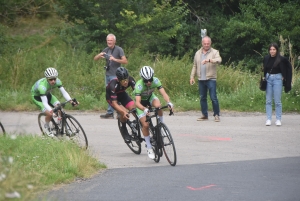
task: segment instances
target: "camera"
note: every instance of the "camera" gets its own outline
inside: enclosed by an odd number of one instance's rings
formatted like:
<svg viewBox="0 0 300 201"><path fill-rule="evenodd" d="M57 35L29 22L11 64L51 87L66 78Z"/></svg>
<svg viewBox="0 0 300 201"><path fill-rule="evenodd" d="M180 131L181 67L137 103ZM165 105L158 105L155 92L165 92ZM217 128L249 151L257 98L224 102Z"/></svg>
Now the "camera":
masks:
<svg viewBox="0 0 300 201"><path fill-rule="evenodd" d="M105 59L109 60L110 59L110 55L106 54L102 55L106 58Z"/></svg>
<svg viewBox="0 0 300 201"><path fill-rule="evenodd" d="M108 71L110 67L108 66L104 66L104 70Z"/></svg>

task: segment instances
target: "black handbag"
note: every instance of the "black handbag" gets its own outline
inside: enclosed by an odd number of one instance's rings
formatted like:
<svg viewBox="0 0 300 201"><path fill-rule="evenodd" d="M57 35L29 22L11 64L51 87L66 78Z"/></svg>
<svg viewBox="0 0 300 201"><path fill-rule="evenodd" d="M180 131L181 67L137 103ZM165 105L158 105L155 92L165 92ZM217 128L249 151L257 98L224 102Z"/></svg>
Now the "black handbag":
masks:
<svg viewBox="0 0 300 201"><path fill-rule="evenodd" d="M265 79L261 76L259 88L261 91L266 91L267 86L267 82L268 78L269 77L272 70L275 64L276 63L274 63L269 73L267 78Z"/></svg>
<svg viewBox="0 0 300 201"><path fill-rule="evenodd" d="M265 79L261 76L259 89L262 91L266 91L267 85L267 79Z"/></svg>

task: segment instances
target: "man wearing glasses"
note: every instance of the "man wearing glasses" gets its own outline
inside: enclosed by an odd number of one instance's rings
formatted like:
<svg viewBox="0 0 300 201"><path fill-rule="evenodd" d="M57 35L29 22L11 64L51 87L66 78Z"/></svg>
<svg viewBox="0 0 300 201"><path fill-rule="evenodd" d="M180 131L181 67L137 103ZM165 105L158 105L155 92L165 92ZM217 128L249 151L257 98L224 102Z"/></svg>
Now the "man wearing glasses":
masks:
<svg viewBox="0 0 300 201"><path fill-rule="evenodd" d="M127 116L128 112L126 111L131 110L136 107L135 106L134 102L126 92L126 89L130 87L134 90L135 86L135 81L133 77L129 76L127 69L123 67L118 67L116 71L116 79L111 80L108 84L106 88L106 99L110 106L112 106L120 115L120 120L122 124L121 128L121 132L124 137L125 141L126 142L130 142L130 137L126 127L126 121L129 117Z"/></svg>
<svg viewBox="0 0 300 201"><path fill-rule="evenodd" d="M53 112L52 108L56 106L60 103L57 98L53 95L51 93L52 89L59 88L64 98L68 101L73 105L77 105L78 103L73 102L72 99L68 93L64 88L60 79L58 79L58 73L56 69L54 68L47 68L44 73L45 77L40 79L32 86L31 93L32 99L35 104L41 109L41 111L45 113L45 120L46 124L44 125L46 133L49 137L54 137L54 135L50 129L49 124L52 118Z"/></svg>
<svg viewBox="0 0 300 201"><path fill-rule="evenodd" d="M148 107L151 106L156 108L161 106L160 100L158 98L153 92L157 88L161 94L166 102L168 103L170 109L173 109L173 105L170 101L169 97L162 86L161 82L160 81L157 77L154 77L154 70L149 66L145 66L141 68L140 73L141 79L137 81L135 89L135 95L137 111L138 116L142 125L142 130L145 140L147 147L148 158L154 159L155 157L150 141L149 130L149 125L146 121L146 116L149 112ZM159 116L161 121L163 122L163 112L161 109L158 113Z"/></svg>

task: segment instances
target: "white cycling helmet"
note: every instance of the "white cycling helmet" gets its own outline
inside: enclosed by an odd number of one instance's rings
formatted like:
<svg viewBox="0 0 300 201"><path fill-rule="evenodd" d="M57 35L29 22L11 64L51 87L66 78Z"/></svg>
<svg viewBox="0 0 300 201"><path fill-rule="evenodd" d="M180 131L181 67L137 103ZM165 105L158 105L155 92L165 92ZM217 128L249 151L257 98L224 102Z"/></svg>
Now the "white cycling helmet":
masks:
<svg viewBox="0 0 300 201"><path fill-rule="evenodd" d="M143 79L148 80L152 78L154 74L154 70L149 66L143 66L140 71L140 75Z"/></svg>
<svg viewBox="0 0 300 201"><path fill-rule="evenodd" d="M44 73L45 77L48 78L57 78L58 77L58 73L56 69L54 68L47 68Z"/></svg>

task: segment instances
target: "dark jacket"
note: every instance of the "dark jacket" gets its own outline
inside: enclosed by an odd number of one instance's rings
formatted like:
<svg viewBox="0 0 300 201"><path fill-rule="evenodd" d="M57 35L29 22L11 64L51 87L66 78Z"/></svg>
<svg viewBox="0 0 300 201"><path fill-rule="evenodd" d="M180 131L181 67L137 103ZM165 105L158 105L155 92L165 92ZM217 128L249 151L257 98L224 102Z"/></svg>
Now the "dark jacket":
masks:
<svg viewBox="0 0 300 201"><path fill-rule="evenodd" d="M280 58L279 62L275 62L277 66L278 64L281 71L282 75L284 79L283 80L284 89L285 93L287 93L291 90L292 76L292 66L288 59L282 56L280 56ZM267 71L267 67L268 61L270 57L270 55L266 55L268 56L265 56L263 61L264 71L264 77L266 77Z"/></svg>

